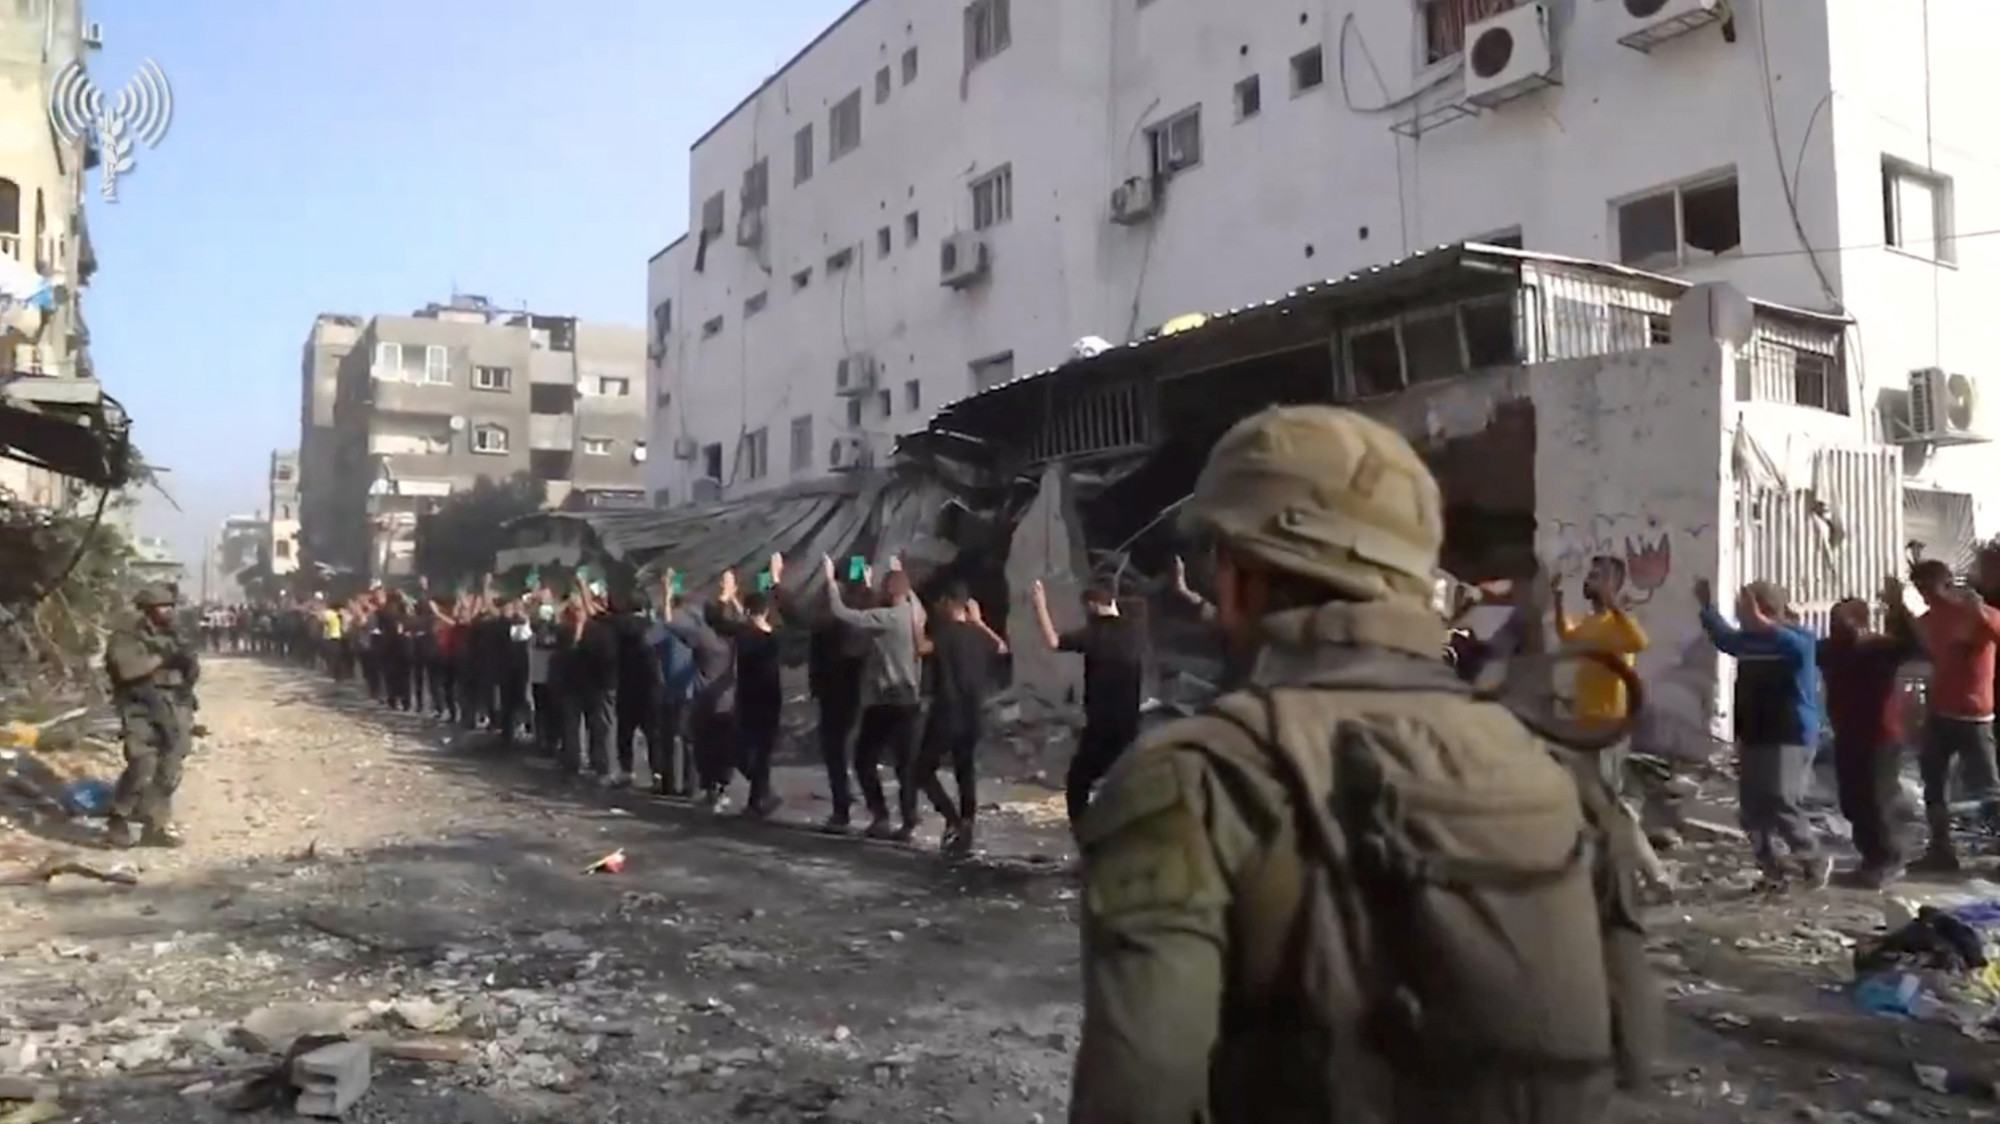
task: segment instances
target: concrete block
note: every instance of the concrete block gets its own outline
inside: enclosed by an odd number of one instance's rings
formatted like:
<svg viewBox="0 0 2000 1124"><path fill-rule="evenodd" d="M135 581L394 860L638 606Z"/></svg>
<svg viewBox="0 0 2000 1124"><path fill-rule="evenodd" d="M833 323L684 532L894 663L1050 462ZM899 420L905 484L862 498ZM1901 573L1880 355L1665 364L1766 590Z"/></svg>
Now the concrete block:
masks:
<svg viewBox="0 0 2000 1124"><path fill-rule="evenodd" d="M372 1057L370 1047L364 1042L348 1041L325 1046L301 1056L294 1061L292 1079L300 1094L295 1109L300 1116L337 1120L368 1091L372 1080Z"/></svg>

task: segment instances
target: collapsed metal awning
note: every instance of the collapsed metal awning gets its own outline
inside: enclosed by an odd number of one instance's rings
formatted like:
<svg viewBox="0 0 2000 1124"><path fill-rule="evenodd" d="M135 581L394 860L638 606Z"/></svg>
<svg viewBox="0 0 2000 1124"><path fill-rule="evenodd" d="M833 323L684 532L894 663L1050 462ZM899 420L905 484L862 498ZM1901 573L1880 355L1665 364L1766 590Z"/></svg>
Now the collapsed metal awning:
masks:
<svg viewBox="0 0 2000 1124"><path fill-rule="evenodd" d="M783 554L802 576L816 582L820 558L859 555L878 561L899 555L933 565L949 561L953 551L937 537L938 520L950 496L945 485L924 473L881 471L816 480L738 499L662 510L611 510L537 513L508 525L510 546L496 559L501 569L588 556L593 551L634 568L674 568L699 584L729 568L745 572L761 569L772 554Z"/></svg>

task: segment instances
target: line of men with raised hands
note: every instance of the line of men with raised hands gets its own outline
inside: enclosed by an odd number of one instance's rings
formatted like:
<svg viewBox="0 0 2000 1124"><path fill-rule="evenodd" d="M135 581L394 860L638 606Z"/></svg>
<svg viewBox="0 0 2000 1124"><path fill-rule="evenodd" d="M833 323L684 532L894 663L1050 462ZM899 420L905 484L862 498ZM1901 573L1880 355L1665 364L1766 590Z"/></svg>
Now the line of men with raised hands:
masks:
<svg viewBox="0 0 2000 1124"><path fill-rule="evenodd" d="M1008 647L962 584L946 585L926 608L899 561L891 561L878 584L872 568L855 562L843 576L827 558L821 596L803 599L788 582L785 558L774 555L751 589L726 570L702 601L684 597L678 573L664 569L640 596L609 594L600 583L579 582L567 596L542 587L515 599L488 592L443 599L374 590L339 610L315 605L329 669L337 676L358 669L371 695L387 705L531 741L566 770L615 787L633 782L642 741L654 792L723 810L735 775L747 780L746 816L767 818L782 805L772 785L772 762L782 731L787 633L804 632L809 690L818 710L817 739L833 804L823 828L834 833L854 830L857 787L869 837L908 841L920 822L920 793L945 818L944 849L958 855L972 850L978 809L976 757L985 705ZM1068 813L1081 816L1092 789L1139 732L1144 636L1107 588L1085 594L1086 624L1068 632L1058 630L1039 582L1030 595L1040 641L1083 658L1085 725L1066 777ZM893 810L881 774L886 766L898 782ZM938 774L949 765L957 792L948 792Z"/></svg>

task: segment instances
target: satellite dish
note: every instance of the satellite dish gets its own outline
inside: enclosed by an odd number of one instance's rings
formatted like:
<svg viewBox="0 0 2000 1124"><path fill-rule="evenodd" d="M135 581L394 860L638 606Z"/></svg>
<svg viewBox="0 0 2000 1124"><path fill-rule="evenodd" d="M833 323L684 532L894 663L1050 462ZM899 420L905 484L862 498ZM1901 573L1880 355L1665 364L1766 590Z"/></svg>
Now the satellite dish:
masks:
<svg viewBox="0 0 2000 1124"><path fill-rule="evenodd" d="M466 419L462 416L454 416L449 419L449 427L452 432L460 432L464 430L467 424Z"/></svg>

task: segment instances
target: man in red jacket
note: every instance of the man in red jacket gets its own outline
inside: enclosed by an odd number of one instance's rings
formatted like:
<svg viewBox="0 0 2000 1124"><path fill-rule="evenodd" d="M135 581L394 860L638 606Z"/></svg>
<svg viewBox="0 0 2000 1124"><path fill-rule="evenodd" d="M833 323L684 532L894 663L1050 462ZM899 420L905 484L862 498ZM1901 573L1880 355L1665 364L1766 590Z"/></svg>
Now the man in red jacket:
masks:
<svg viewBox="0 0 2000 1124"><path fill-rule="evenodd" d="M1859 597L1842 601L1832 609L1830 635L1818 643L1817 661L1825 682L1828 718L1833 730L1837 792L1842 815L1850 822L1862 865L1855 877L1862 883L1880 888L1900 879L1907 850L1896 825L1904 740L1900 670L1903 663L1922 651L1904 601L1901 583L1891 578L1879 595L1888 620L1886 633L1870 632L1870 606Z"/></svg>

